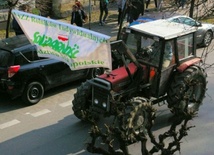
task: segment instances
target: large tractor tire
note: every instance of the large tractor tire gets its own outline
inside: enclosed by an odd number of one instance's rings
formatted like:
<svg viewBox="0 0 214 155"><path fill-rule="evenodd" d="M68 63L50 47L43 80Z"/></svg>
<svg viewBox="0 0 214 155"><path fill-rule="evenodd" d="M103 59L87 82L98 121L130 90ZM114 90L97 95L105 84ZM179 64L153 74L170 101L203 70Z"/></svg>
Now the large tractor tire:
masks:
<svg viewBox="0 0 214 155"><path fill-rule="evenodd" d="M174 112L178 112L178 113L182 112L190 114L194 114L199 110L199 106L201 105L205 95L207 82L206 79L207 76L204 70L198 66L194 65L189 67L182 73L177 72L174 77L169 88L167 93L168 95L167 100L169 108Z"/></svg>
<svg viewBox="0 0 214 155"><path fill-rule="evenodd" d="M92 92L91 88L92 90L91 84L89 82L89 80L83 83L77 88L77 91L74 95L74 100L72 101L73 105L72 110L73 108L74 115L81 120L85 121L89 121L90 119L89 107L90 107L92 102L91 100Z"/></svg>
<svg viewBox="0 0 214 155"><path fill-rule="evenodd" d="M122 126L124 133L124 135L123 140L130 144L135 142L142 138L144 138L147 133L147 128L152 126L153 124L155 111L153 111L153 109L151 105L146 99L140 97L136 97L132 99L126 108L125 111L122 122Z"/></svg>

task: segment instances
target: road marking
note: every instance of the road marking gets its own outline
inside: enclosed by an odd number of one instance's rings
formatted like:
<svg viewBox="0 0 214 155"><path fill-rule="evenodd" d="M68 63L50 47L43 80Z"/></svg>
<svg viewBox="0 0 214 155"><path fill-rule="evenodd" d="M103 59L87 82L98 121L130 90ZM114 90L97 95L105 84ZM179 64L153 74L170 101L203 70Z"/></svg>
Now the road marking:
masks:
<svg viewBox="0 0 214 155"><path fill-rule="evenodd" d="M33 113L30 114L34 117L37 117L51 112L51 111L47 109L43 109L43 110Z"/></svg>
<svg viewBox="0 0 214 155"><path fill-rule="evenodd" d="M85 152L85 150L82 150L78 152L73 154L67 154L70 155L77 155L81 154Z"/></svg>
<svg viewBox="0 0 214 155"><path fill-rule="evenodd" d="M14 120L1 124L0 125L0 129L3 129L17 124L21 122L15 119Z"/></svg>
<svg viewBox="0 0 214 155"><path fill-rule="evenodd" d="M61 107L65 107L73 105L72 104L72 102L70 101L69 101L59 104Z"/></svg>

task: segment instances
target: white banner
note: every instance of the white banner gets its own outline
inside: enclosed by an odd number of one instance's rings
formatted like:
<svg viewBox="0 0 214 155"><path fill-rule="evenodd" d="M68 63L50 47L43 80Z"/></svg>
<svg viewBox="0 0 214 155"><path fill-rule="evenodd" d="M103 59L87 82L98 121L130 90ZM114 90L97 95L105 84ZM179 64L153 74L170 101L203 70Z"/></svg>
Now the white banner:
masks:
<svg viewBox="0 0 214 155"><path fill-rule="evenodd" d="M65 62L69 65L72 70L82 69L85 68L102 67L112 69L111 55L110 42L110 36L99 33L80 27L75 26L70 24L47 18L32 14L16 10L12 10L12 13L26 35L31 42L32 43L38 45L39 48L38 53L40 56L49 57L60 60Z"/></svg>

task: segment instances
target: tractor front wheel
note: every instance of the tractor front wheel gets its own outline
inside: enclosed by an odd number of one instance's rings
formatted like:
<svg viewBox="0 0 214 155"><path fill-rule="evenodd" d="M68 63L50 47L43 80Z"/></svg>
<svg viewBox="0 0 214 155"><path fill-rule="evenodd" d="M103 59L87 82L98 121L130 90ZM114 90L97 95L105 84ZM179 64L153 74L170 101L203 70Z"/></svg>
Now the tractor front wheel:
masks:
<svg viewBox="0 0 214 155"><path fill-rule="evenodd" d="M206 79L207 76L205 72L201 67L194 65L188 68L183 72L182 73L178 72L176 73L170 86L170 87L167 92L168 96L167 100L169 108L174 112L193 114L198 111L201 104L205 95L207 82Z"/></svg>
<svg viewBox="0 0 214 155"><path fill-rule="evenodd" d="M73 107L72 108L75 116L81 120L85 121L89 121L91 119L90 115L89 108L90 107L92 102L91 101L92 90L91 90L92 88L90 83L88 82L90 81L87 81L83 83L82 82L81 87L80 85L77 89L77 91L74 95L74 98L72 102L73 103Z"/></svg>
<svg viewBox="0 0 214 155"><path fill-rule="evenodd" d="M123 136L124 135L123 139L130 144L140 140L140 139L144 138L147 132L147 129L151 127L153 124L155 112L152 107L150 103L145 99L140 97L136 97L129 101L129 103L127 107L126 107L124 115L123 114L122 127L124 132Z"/></svg>

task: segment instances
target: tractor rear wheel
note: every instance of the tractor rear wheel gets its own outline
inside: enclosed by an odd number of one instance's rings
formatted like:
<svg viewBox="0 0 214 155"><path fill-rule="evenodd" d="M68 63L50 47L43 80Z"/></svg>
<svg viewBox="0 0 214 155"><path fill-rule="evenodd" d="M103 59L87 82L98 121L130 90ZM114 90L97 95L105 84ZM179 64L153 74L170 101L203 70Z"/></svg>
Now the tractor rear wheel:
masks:
<svg viewBox="0 0 214 155"><path fill-rule="evenodd" d="M205 72L201 67L194 65L188 68L183 72L181 73L177 72L174 77L169 88L167 94L168 94L167 103L168 101L168 106L174 113L179 112L191 114L195 114L199 109L199 107L202 103L206 90L206 85L207 83L206 78L207 76Z"/></svg>
<svg viewBox="0 0 214 155"><path fill-rule="evenodd" d="M92 88L90 83L88 82L90 81L87 81L83 83L82 82L81 87L80 85L77 89L77 91L74 95L74 98L72 102L73 103L73 107L72 108L75 116L81 120L85 121L89 121L90 119L89 111L89 107L90 107L92 102L91 101L92 90L90 89Z"/></svg>
<svg viewBox="0 0 214 155"><path fill-rule="evenodd" d="M139 97L135 97L137 98L133 98L128 105L125 110L125 114L123 116L123 123L122 125L124 133L125 133L123 139L128 143L133 143L146 136L148 126L150 126L152 125L154 120L153 121L154 115L154 111L151 110L151 104L143 98Z"/></svg>

